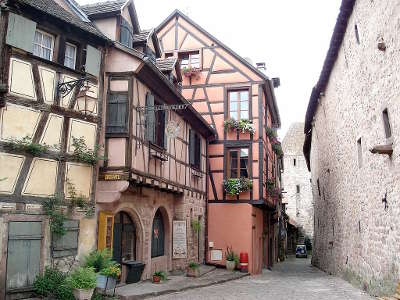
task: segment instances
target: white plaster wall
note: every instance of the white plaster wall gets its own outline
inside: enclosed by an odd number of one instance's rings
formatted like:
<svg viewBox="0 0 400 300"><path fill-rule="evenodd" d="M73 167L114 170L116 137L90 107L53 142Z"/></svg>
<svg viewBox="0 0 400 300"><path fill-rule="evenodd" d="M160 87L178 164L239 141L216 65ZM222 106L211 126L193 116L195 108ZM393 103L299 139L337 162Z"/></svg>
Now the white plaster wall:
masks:
<svg viewBox="0 0 400 300"><path fill-rule="evenodd" d="M347 31L328 85L316 112L312 138L311 161L313 192L315 204L315 226L313 264L330 273L342 274L346 279L358 284L373 294L391 294L400 277L400 205L399 201L400 191L399 145L400 131L400 56L398 50L400 46L400 0L363 1L359 0L356 4L348 25ZM393 141L393 156L372 154L368 151L375 145L385 144ZM386 140L383 124L382 113L383 108L388 108L392 131L392 140ZM363 165L359 169L357 151L357 139L362 138ZM380 37L384 38L387 48L385 52L378 50L377 42ZM357 23L361 43L356 42L354 27ZM382 200L386 194L388 205L386 210ZM320 193L318 193L317 182L318 178L320 183Z"/></svg>

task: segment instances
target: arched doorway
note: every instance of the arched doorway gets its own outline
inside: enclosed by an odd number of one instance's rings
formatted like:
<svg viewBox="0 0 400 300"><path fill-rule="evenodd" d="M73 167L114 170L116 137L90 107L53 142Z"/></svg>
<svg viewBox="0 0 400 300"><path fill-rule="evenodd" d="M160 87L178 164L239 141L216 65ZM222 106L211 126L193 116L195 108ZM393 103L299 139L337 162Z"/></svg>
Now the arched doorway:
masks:
<svg viewBox="0 0 400 300"><path fill-rule="evenodd" d="M122 262L132 260L136 260L136 244L137 240L136 235L136 228L134 223L129 215L125 212L121 211L114 216L113 244L113 260L121 264Z"/></svg>
<svg viewBox="0 0 400 300"><path fill-rule="evenodd" d="M153 220L152 231L152 235L151 254L151 258L156 257L163 256L164 254L165 238L165 234L163 218L160 209L158 209L155 215Z"/></svg>

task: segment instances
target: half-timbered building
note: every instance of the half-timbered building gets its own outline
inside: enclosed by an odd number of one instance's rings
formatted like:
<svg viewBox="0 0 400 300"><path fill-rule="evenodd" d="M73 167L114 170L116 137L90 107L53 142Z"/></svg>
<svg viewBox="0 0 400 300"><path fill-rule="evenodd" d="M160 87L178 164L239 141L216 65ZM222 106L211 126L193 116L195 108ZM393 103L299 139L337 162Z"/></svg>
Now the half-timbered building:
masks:
<svg viewBox="0 0 400 300"><path fill-rule="evenodd" d="M277 255L278 236L276 223L278 219L278 198L271 197L267 191L267 180L279 188L279 157L274 153L267 135L267 130L274 130L280 126L279 114L274 94L274 88L278 82L270 80L265 73L238 55L178 10L165 19L156 29L164 59L178 58L183 76L182 93L187 100L193 102L193 106L217 132L217 139L211 142L208 147L209 163L208 191L207 262L224 266L226 248L231 246L236 253L247 252L249 257L249 271L258 274L263 266L271 266ZM235 184L241 186L235 190Z"/></svg>
<svg viewBox="0 0 400 300"><path fill-rule="evenodd" d="M105 107L102 136L105 146L105 155L107 159L100 171L97 187L97 204L99 212L98 233L98 249L111 248L114 259L123 265L122 281L126 280L127 271L133 262L140 262L145 265L142 279L149 279L156 270L167 271L186 268L190 261L204 261L204 240L206 212L207 140L214 135L214 131L181 94L179 89L181 77L178 59L161 59L161 50L154 30L141 30L137 18L133 1L128 1L110 1L81 7L94 23L114 44L109 48L105 61L104 93L103 103Z"/></svg>
<svg viewBox="0 0 400 300"><path fill-rule="evenodd" d="M35 278L49 263L67 270L77 259L96 246L96 218L86 215L94 206L94 194L97 174L96 160L85 159L76 152L90 155L98 148L102 109L100 100L102 93L102 58L107 40L105 36L93 26L73 0L7 0L0 3L0 151L0 299L15 299L29 295ZM72 203L76 204L78 198L81 209L65 212L65 217L60 216ZM55 230L57 223L49 215L57 213L62 227Z"/></svg>

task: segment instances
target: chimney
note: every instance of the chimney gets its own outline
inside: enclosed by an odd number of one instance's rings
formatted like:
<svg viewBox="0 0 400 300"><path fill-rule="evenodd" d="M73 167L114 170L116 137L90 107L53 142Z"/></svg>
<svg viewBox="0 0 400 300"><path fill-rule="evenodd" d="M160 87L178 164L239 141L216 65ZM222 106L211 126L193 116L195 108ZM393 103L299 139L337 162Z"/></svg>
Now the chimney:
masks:
<svg viewBox="0 0 400 300"><path fill-rule="evenodd" d="M265 62L257 62L256 64L256 68L261 71L265 71L264 72L266 71L266 66Z"/></svg>

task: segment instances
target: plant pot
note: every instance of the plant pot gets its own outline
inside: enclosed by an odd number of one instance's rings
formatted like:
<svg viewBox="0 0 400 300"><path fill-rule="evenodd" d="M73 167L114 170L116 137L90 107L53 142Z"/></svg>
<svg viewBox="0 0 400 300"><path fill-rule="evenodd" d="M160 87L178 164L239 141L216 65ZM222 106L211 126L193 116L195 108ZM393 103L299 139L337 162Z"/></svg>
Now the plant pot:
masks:
<svg viewBox="0 0 400 300"><path fill-rule="evenodd" d="M187 276L190 277L199 277L200 275L200 269L198 268L192 268L188 267L187 270Z"/></svg>
<svg viewBox="0 0 400 300"><path fill-rule="evenodd" d="M116 285L116 280L115 278L99 274L97 274L97 284L96 286L97 288L109 290L110 289L114 289Z"/></svg>
<svg viewBox="0 0 400 300"><path fill-rule="evenodd" d="M153 283L159 284L161 280L161 276L153 275Z"/></svg>
<svg viewBox="0 0 400 300"><path fill-rule="evenodd" d="M73 294L76 300L90 300L93 294L94 290L95 289L73 289Z"/></svg>
<svg viewBox="0 0 400 300"><path fill-rule="evenodd" d="M226 262L226 266L227 270L232 271L234 270L236 266L236 262L235 261L231 261L227 260Z"/></svg>

